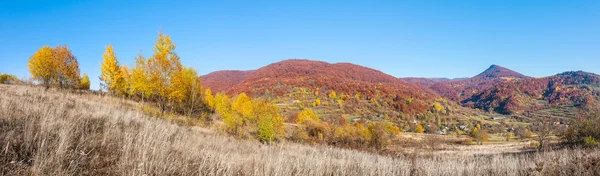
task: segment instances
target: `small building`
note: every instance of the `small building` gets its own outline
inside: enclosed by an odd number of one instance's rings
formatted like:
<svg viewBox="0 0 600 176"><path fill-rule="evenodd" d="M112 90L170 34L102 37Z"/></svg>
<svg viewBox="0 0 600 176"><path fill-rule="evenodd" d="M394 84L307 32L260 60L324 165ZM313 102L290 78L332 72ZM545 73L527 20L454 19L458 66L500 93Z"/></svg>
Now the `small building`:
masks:
<svg viewBox="0 0 600 176"><path fill-rule="evenodd" d="M504 119L507 117L505 116L495 116L497 117L493 117L492 120L499 120Z"/></svg>
<svg viewBox="0 0 600 176"><path fill-rule="evenodd" d="M505 131L509 132L513 132L515 130L511 127L505 129L507 130Z"/></svg>
<svg viewBox="0 0 600 176"><path fill-rule="evenodd" d="M561 122L557 121L553 123L555 124L553 125L557 126L561 125Z"/></svg>

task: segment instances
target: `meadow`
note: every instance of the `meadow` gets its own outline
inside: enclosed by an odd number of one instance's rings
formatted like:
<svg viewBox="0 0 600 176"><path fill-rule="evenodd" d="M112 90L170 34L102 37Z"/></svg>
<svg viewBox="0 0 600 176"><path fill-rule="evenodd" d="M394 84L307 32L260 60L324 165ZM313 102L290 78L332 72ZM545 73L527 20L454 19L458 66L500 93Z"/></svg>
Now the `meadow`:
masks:
<svg viewBox="0 0 600 176"><path fill-rule="evenodd" d="M430 155L422 154L412 154L382 155L375 153L343 149L328 146L296 144L283 141L269 145L253 140L239 140L203 127L176 124L163 118L149 116L138 108L140 105L133 101L89 93L15 85L0 85L0 158L0 175L600 175L600 150L562 149L544 153L480 154L463 153L459 155L439 153Z"/></svg>

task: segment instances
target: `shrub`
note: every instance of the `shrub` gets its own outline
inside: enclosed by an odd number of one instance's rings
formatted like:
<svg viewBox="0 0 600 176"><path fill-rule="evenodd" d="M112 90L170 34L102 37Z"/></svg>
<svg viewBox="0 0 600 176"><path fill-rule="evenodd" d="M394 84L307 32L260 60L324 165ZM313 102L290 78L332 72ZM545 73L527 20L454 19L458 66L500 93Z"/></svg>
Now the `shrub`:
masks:
<svg viewBox="0 0 600 176"><path fill-rule="evenodd" d="M90 88L90 82L89 78L87 74L83 74L82 77L79 82L77 88L80 89L85 90L89 90Z"/></svg>
<svg viewBox="0 0 600 176"><path fill-rule="evenodd" d="M241 136L243 131L242 132L243 119L236 113L229 113L225 114L222 114L222 120L224 123L223 130L232 135L239 137Z"/></svg>
<svg viewBox="0 0 600 176"><path fill-rule="evenodd" d="M510 139L510 138L514 137L514 134L510 132L507 132L506 135L506 141L509 141Z"/></svg>
<svg viewBox="0 0 600 176"><path fill-rule="evenodd" d="M592 142L588 144L592 144L596 139L600 139L600 112L593 112L588 114L583 114L569 127L565 133L565 138L567 142L571 144L582 145L588 145L587 141L588 142Z"/></svg>
<svg viewBox="0 0 600 176"><path fill-rule="evenodd" d="M536 141L532 140L530 142L530 146L528 147L533 148L534 148L534 149L538 147L538 143Z"/></svg>
<svg viewBox="0 0 600 176"><path fill-rule="evenodd" d="M532 132L529 130L525 128L519 128L517 129L516 130L516 135L520 137L518 138L524 139L531 138L532 136Z"/></svg>
<svg viewBox="0 0 600 176"><path fill-rule="evenodd" d="M320 106L321 104L321 103L320 99L317 98L313 103L313 107Z"/></svg>
<svg viewBox="0 0 600 176"><path fill-rule="evenodd" d="M371 122L373 123L369 123L368 128L370 134L370 143L369 143L373 148L377 149L381 149L385 147L389 142L388 140L390 139L391 134L386 131L386 124L382 122Z"/></svg>
<svg viewBox="0 0 600 176"><path fill-rule="evenodd" d="M320 121L318 115L311 110L307 108L298 114L298 115L295 121L298 124L302 124L304 121L311 120L318 122Z"/></svg>
<svg viewBox="0 0 600 176"><path fill-rule="evenodd" d="M586 147L594 147L598 146L598 144L594 138L595 137L589 136L587 137L585 137L584 140L583 145Z"/></svg>
<svg viewBox="0 0 600 176"><path fill-rule="evenodd" d="M346 124L339 127L334 127L333 132L333 134L330 143L331 144L339 146L349 147L354 148L358 148L363 147L365 143L365 139L361 137L362 136L358 134L359 128L356 127L351 125Z"/></svg>
<svg viewBox="0 0 600 176"><path fill-rule="evenodd" d="M304 129L307 133L310 138L311 136L312 142L320 143L325 141L329 136L328 124L326 123L321 123L321 122L310 119L303 121L302 124Z"/></svg>
<svg viewBox="0 0 600 176"><path fill-rule="evenodd" d="M427 125L426 127L425 125L425 129L424 132L430 134L437 134L437 131L441 129L436 125Z"/></svg>
<svg viewBox="0 0 600 176"><path fill-rule="evenodd" d="M475 139L478 144L482 144L484 142L488 141L489 137L487 133L485 131L481 130L478 128L474 128L469 134L469 136Z"/></svg>
<svg viewBox="0 0 600 176"><path fill-rule="evenodd" d="M359 137L359 142L364 143L368 143L371 138L371 132L365 126L360 123L356 123L355 126L357 133Z"/></svg>
<svg viewBox="0 0 600 176"><path fill-rule="evenodd" d="M262 141L263 142L269 143L275 139L275 133L272 120L271 121L271 117L266 116L260 118L258 124L258 133L257 135L258 139Z"/></svg>
<svg viewBox="0 0 600 176"><path fill-rule="evenodd" d="M395 125L391 123L386 123L385 129L387 130L385 131L393 135L398 135L400 132L400 128L399 128Z"/></svg>
<svg viewBox="0 0 600 176"><path fill-rule="evenodd" d="M472 139L471 138L467 138L465 139L461 142L465 145L473 145L474 144Z"/></svg>
<svg viewBox="0 0 600 176"><path fill-rule="evenodd" d="M423 133L424 129L423 131L423 126L422 125L419 125L415 128L415 132L418 133Z"/></svg>
<svg viewBox="0 0 600 176"><path fill-rule="evenodd" d="M19 80L16 76L8 74L0 74L0 84L14 84L19 82Z"/></svg>

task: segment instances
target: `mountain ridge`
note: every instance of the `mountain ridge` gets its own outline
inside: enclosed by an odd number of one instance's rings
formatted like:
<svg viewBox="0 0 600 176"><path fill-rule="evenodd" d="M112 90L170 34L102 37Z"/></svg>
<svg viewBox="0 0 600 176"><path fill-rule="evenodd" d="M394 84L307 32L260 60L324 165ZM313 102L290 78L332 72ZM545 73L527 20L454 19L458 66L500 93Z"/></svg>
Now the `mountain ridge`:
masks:
<svg viewBox="0 0 600 176"><path fill-rule="evenodd" d="M334 91L346 99L355 95L369 99L376 97L385 101L388 106L393 107L402 112L413 114L421 113L430 108L434 99L438 99L439 95L431 89L417 84L409 83L375 69L349 63L331 63L302 59L290 59L270 64L250 72L242 78L230 79L223 82L228 85L210 85L202 83L209 88L218 87L222 88L229 87L223 91L230 95L238 94L243 92L251 96L282 96L291 92L297 88L306 88L312 92L318 91L324 94L328 94ZM213 73L202 76L205 78L215 77ZM413 102L406 105L405 101ZM232 73L230 72L216 72L219 73ZM238 83L231 86L234 81Z"/></svg>
<svg viewBox="0 0 600 176"><path fill-rule="evenodd" d="M478 93L492 86L501 82L507 81L511 81L521 79L526 79L531 78L515 71L506 68L498 65L493 64L490 67L479 74L467 79L459 80L456 81L440 82L432 84L429 88L435 91L443 97L456 102L460 102L465 100Z"/></svg>
<svg viewBox="0 0 600 176"><path fill-rule="evenodd" d="M289 59L273 63L254 70L241 71L237 70L224 70L214 72L201 76L202 84L216 92L223 92L233 95L243 92L252 96L262 96L266 94L280 96L297 87L307 88L312 91L320 91L324 93L337 92L347 96L359 94L370 98L380 96L388 100L387 104L393 106L402 112L413 113L423 112L438 96L466 107L491 111L506 114L514 114L534 108L536 100L542 100L547 101L551 104L564 103L580 104L596 102L597 99L589 97L600 97L600 92L591 87L589 92L585 85L600 85L600 79L597 74L580 71L565 72L550 76L539 78L530 77L504 67L493 64L481 73L469 78L458 78L454 79L442 78L417 78L413 77L401 78L394 77L378 70L350 63L332 63L303 59ZM397 102L415 99L417 103L409 106ZM551 91L557 87L563 91ZM573 87L584 90L572 91Z"/></svg>

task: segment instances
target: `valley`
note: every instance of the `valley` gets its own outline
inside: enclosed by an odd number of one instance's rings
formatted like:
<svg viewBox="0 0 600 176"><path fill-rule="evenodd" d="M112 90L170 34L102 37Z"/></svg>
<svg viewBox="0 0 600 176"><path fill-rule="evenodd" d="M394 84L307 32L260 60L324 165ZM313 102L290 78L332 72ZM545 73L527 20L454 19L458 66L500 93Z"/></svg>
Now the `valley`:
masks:
<svg viewBox="0 0 600 176"><path fill-rule="evenodd" d="M495 135L505 135L519 129L533 130L542 118L547 118L554 124L552 128L558 131L566 129L584 109L598 107L600 80L597 74L582 72L566 72L551 76L540 78L529 77L498 65L493 65L482 73L471 78L448 79L444 78L396 78L368 68L350 64L333 64L308 60L286 60L251 71L246 71L242 78L233 72L229 74L218 72L201 76L201 80L206 80L205 87L222 87L221 82L210 80L216 77L224 78L223 84L227 84L230 88L223 91L232 96L241 93L245 93L256 98L267 99L276 104L281 110L282 114L290 119L306 108L312 109L322 119L330 124L337 125L363 123L371 121L378 121L394 124L403 132L414 132L419 125L425 128L422 132L433 134L454 134L460 136L477 126L484 126L487 133Z"/></svg>

